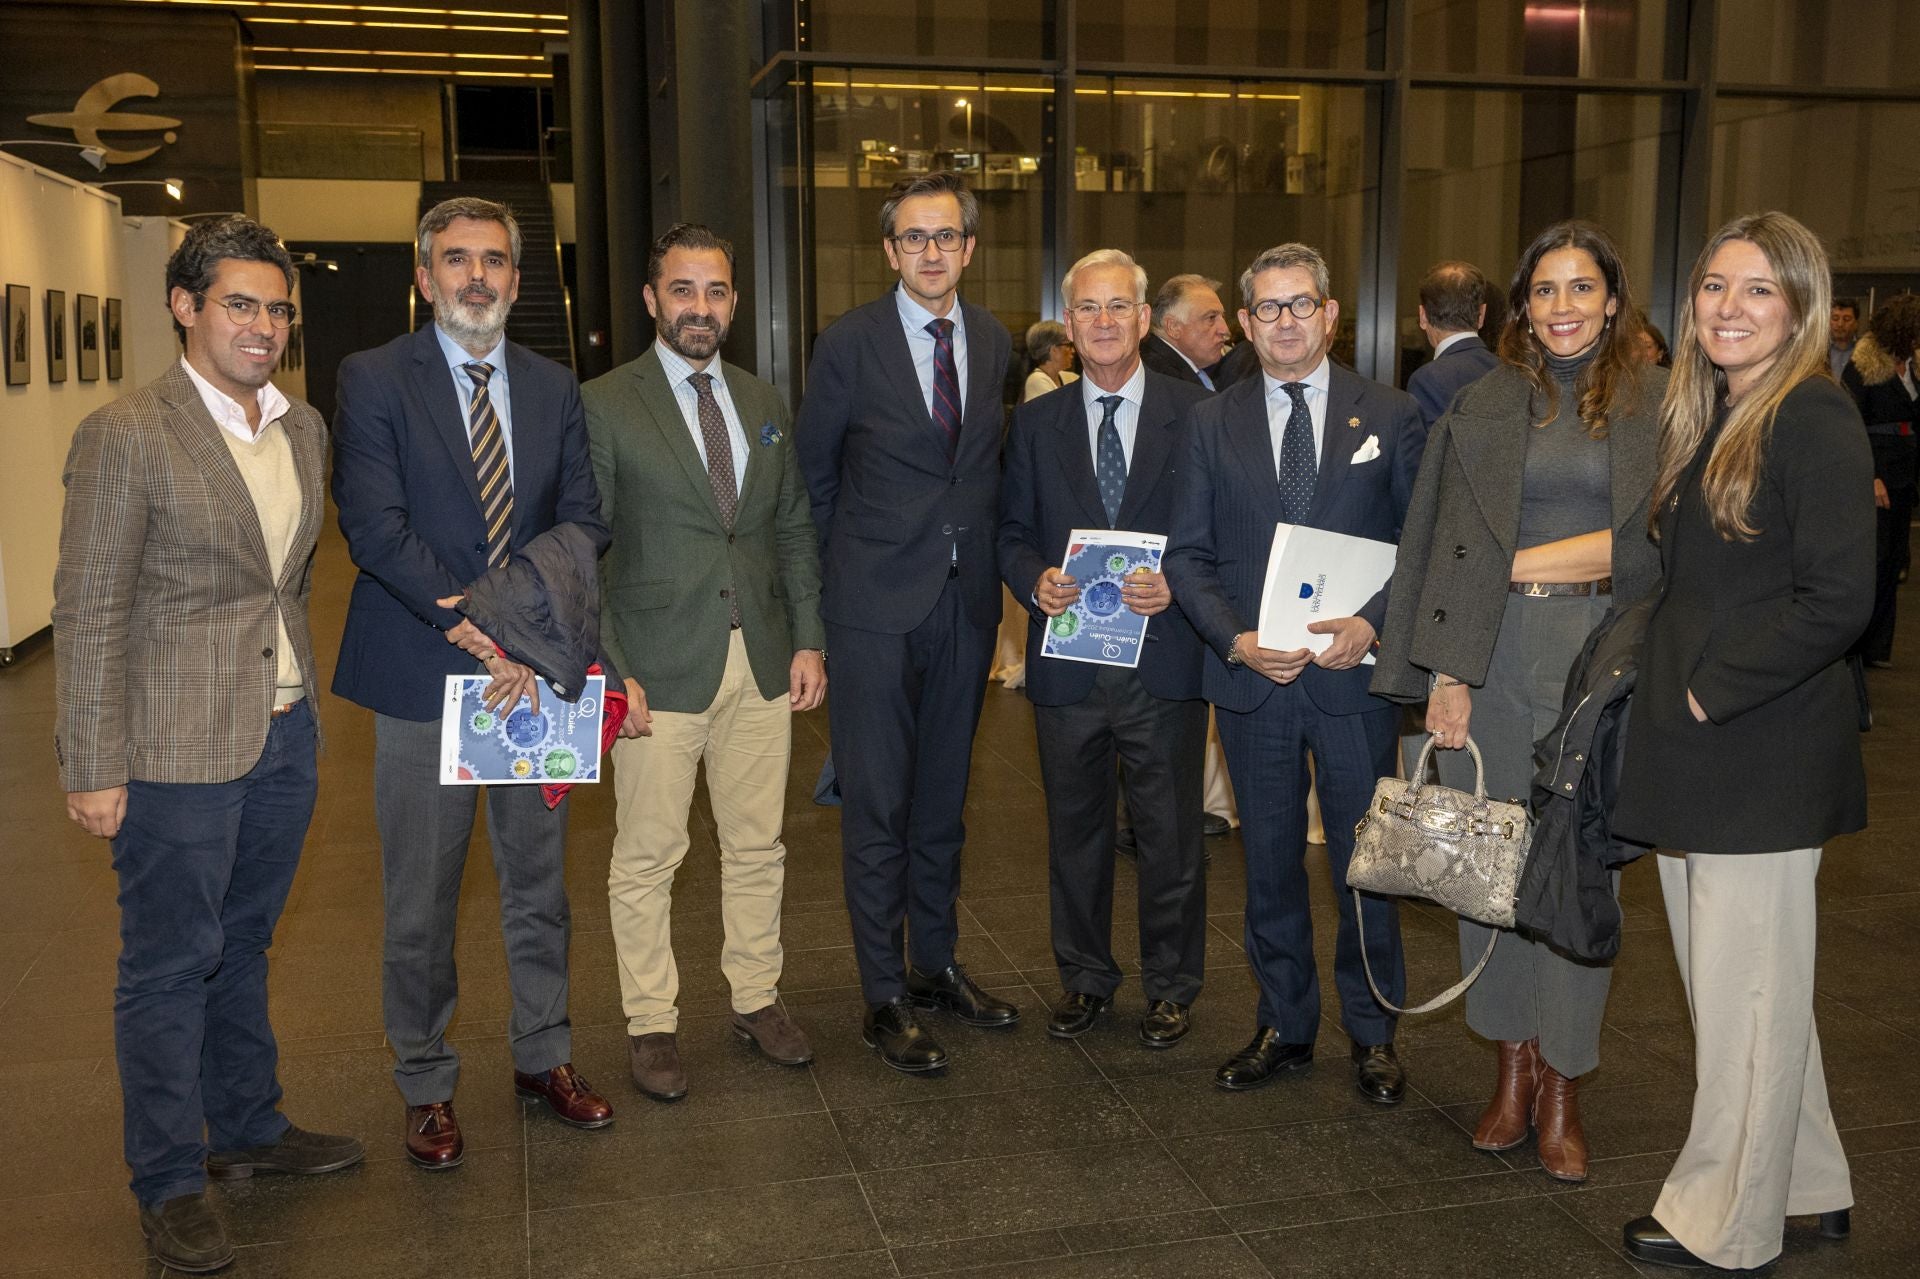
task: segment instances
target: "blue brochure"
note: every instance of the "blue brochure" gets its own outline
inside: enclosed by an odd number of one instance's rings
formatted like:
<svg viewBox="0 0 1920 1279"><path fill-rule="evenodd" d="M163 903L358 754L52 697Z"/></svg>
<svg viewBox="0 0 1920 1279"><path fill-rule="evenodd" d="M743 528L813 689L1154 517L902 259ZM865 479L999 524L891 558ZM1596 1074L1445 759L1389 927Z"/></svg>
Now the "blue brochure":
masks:
<svg viewBox="0 0 1920 1279"><path fill-rule="evenodd" d="M1042 656L1130 668L1137 667L1149 619L1128 609L1121 592L1125 577L1139 570L1159 572L1167 538L1162 535L1110 530L1072 530L1061 568L1078 585L1081 596L1060 615L1045 623Z"/></svg>
<svg viewBox="0 0 1920 1279"><path fill-rule="evenodd" d="M601 729L605 676L590 676L578 702L566 702L542 679L537 714L524 696L515 706L490 710L482 702L490 676L447 676L442 726L440 781L442 785L593 783L600 780Z"/></svg>

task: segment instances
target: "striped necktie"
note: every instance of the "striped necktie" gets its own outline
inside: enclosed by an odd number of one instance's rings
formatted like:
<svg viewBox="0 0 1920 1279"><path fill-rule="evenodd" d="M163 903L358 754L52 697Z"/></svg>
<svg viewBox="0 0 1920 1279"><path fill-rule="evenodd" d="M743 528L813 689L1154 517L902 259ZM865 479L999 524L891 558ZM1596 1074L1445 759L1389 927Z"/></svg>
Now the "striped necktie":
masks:
<svg viewBox="0 0 1920 1279"><path fill-rule="evenodd" d="M946 436L948 460L953 461L962 420L956 362L952 334L954 326L952 319L938 318L924 326L935 338L935 350L932 403L932 418Z"/></svg>
<svg viewBox="0 0 1920 1279"><path fill-rule="evenodd" d="M512 484L504 439L498 415L491 402L488 383L494 370L487 362L471 362L463 366L473 383L474 391L469 405L468 426L486 531L487 564L490 569L504 564L509 558L513 503Z"/></svg>

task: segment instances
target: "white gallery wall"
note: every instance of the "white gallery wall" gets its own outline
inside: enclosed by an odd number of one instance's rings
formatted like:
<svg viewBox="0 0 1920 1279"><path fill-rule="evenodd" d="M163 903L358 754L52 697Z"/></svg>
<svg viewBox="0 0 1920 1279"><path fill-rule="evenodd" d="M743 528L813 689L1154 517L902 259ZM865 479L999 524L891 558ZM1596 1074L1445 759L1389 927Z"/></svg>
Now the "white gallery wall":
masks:
<svg viewBox="0 0 1920 1279"><path fill-rule="evenodd" d="M123 218L119 198L0 152L0 284L28 287L27 384L0 387L0 650L10 649L50 624L63 492L61 472L75 426L88 414L157 377L179 351L164 304L164 263L186 227L162 218ZM98 380L82 381L75 307L81 294L100 299L103 333L106 298L122 300L123 366L119 380L109 380L103 340ZM58 385L49 381L46 300L49 289L64 293L67 376Z"/></svg>

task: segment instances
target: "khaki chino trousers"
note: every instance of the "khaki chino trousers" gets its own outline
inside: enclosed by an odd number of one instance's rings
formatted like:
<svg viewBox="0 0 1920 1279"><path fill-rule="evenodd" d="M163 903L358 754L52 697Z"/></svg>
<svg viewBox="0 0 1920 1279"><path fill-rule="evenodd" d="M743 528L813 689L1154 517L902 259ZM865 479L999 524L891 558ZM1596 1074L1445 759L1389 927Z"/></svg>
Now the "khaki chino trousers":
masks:
<svg viewBox="0 0 1920 1279"><path fill-rule="evenodd" d="M780 932L785 850L781 837L791 746L791 708L785 692L770 700L759 696L739 629L730 632L728 660L713 704L700 713L653 711L651 736L616 740L613 751L617 828L609 870L610 917L619 965L623 1004L631 1036L677 1030L679 978L671 938L672 883L690 845L689 820L696 775L703 760L721 849L722 966L735 1012L749 1014L775 1002L783 961Z"/></svg>
<svg viewBox="0 0 1920 1279"><path fill-rule="evenodd" d="M1784 1218L1848 1208L1853 1202L1848 1166L1830 1110L1814 1016L1816 878L1820 849L1754 854L1661 854L1657 862L1678 965L1687 993L1695 1033L1696 1085L1690 1132L1652 1212L1656 1220L1697 1257L1717 1267L1741 1270L1765 1265L1782 1251Z"/></svg>

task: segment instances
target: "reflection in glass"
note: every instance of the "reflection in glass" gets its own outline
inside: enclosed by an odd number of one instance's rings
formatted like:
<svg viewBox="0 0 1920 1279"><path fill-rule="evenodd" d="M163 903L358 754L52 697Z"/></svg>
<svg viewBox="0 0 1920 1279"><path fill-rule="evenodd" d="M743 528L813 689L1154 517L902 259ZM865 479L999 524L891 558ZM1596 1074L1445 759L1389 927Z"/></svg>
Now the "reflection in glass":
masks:
<svg viewBox="0 0 1920 1279"><path fill-rule="evenodd" d="M1412 28L1408 64L1416 71L1654 79L1662 78L1669 0L1412 0Z"/></svg>
<svg viewBox="0 0 1920 1279"><path fill-rule="evenodd" d="M1716 56L1717 74L1721 81L1822 86L1912 87L1920 73L1920 5L1904 0L1718 0Z"/></svg>
<svg viewBox="0 0 1920 1279"><path fill-rule="evenodd" d="M923 55L947 58L1042 58L1051 8L1047 0L915 0L904 4L899 0L795 0L801 47L829 55Z"/></svg>
<svg viewBox="0 0 1920 1279"><path fill-rule="evenodd" d="M1256 67L1355 70L1379 67L1383 5L1379 0L1327 3L1323 0L1169 0L1104 0L1078 6L1078 55L1083 61L1161 63L1181 67Z"/></svg>

